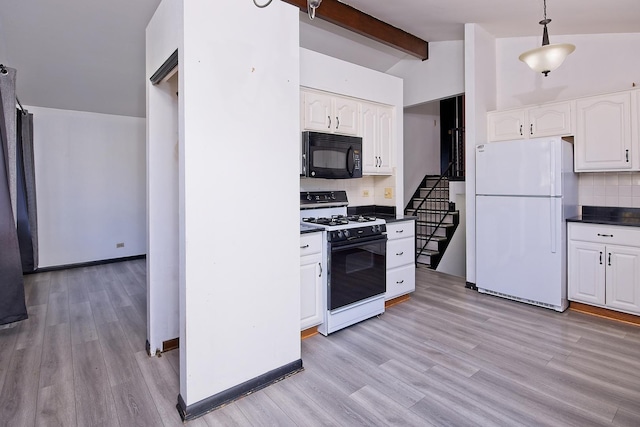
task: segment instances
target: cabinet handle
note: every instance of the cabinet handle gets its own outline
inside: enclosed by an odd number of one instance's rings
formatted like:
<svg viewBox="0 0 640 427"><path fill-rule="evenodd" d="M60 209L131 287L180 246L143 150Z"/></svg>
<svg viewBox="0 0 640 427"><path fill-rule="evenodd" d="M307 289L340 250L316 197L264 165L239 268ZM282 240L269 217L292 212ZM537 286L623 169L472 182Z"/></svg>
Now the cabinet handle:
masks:
<svg viewBox="0 0 640 427"><path fill-rule="evenodd" d="M626 162L629 162L629 150L627 149L626 148L625 153Z"/></svg>
<svg viewBox="0 0 640 427"><path fill-rule="evenodd" d="M403 255L404 252L395 253L397 254L395 255L399 256Z"/></svg>
<svg viewBox="0 0 640 427"><path fill-rule="evenodd" d="M304 249L309 247L309 244L307 244L303 246L300 246L300 249Z"/></svg>
<svg viewBox="0 0 640 427"><path fill-rule="evenodd" d="M601 266L602 264L602 253L600 250L599 255L599 262Z"/></svg>
<svg viewBox="0 0 640 427"><path fill-rule="evenodd" d="M396 230L396 233L402 233L405 231L403 230Z"/></svg>
<svg viewBox="0 0 640 427"><path fill-rule="evenodd" d="M601 237L613 237L613 235L611 234L604 234L598 233L597 235Z"/></svg>
<svg viewBox="0 0 640 427"><path fill-rule="evenodd" d="M336 116L336 122L337 120L336 129L340 128L339 127L339 118L340 117Z"/></svg>
<svg viewBox="0 0 640 427"><path fill-rule="evenodd" d="M322 275L322 267L321 263L318 263L320 271L319 276L317 277L321 277Z"/></svg>
<svg viewBox="0 0 640 427"><path fill-rule="evenodd" d="M531 122L530 127L530 135L533 135L533 125Z"/></svg>
<svg viewBox="0 0 640 427"><path fill-rule="evenodd" d="M608 265L611 266L611 253L608 253Z"/></svg>
<svg viewBox="0 0 640 427"><path fill-rule="evenodd" d="M521 130L519 130L521 137L523 134L523 127L521 124L519 128Z"/></svg>
<svg viewBox="0 0 640 427"><path fill-rule="evenodd" d="M399 280L401 281L396 281L397 284L401 284L405 281L403 280Z"/></svg>
<svg viewBox="0 0 640 427"><path fill-rule="evenodd" d="M328 116L329 124L328 123L328 128L331 128L331 116Z"/></svg>

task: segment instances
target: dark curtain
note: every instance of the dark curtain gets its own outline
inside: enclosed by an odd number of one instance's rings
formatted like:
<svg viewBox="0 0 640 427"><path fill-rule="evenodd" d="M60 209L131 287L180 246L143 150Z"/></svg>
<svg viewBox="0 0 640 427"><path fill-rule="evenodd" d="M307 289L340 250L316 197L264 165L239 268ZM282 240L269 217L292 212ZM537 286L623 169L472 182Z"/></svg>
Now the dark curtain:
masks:
<svg viewBox="0 0 640 427"><path fill-rule="evenodd" d="M5 102L0 102L0 234L0 325L11 323L28 318L25 302L24 287L20 254L16 225L13 213L10 186L12 180L10 170L10 155L13 151L9 143L7 128L7 117L15 117L15 89L13 90L14 104L10 110L4 107ZM2 92L7 86L7 80L0 82L0 100L6 98ZM0 79L10 78L8 74L2 74Z"/></svg>
<svg viewBox="0 0 640 427"><path fill-rule="evenodd" d="M17 110L17 136L16 140L17 146L16 154L17 166L17 229L23 272L32 272L38 267L37 252L37 229L34 162L33 151L33 115L24 110Z"/></svg>

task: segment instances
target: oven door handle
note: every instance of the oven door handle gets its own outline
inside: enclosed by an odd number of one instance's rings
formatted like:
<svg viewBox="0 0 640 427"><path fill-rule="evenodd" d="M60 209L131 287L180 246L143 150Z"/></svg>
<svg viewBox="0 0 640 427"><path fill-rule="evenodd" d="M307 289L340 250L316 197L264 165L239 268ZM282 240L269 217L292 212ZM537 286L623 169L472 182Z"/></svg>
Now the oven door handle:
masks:
<svg viewBox="0 0 640 427"><path fill-rule="evenodd" d="M387 235L380 235L382 236L377 236L358 238L351 240L343 241L334 243L330 242L329 247L330 251L346 250L372 243L383 242L387 241Z"/></svg>

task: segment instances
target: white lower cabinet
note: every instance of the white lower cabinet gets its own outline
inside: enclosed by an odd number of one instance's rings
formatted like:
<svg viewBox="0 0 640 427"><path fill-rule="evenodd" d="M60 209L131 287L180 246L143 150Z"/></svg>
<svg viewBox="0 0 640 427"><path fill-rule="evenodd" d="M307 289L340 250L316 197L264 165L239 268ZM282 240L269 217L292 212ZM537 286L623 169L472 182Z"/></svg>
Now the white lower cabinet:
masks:
<svg viewBox="0 0 640 427"><path fill-rule="evenodd" d="M411 292L415 291L415 222L412 220L399 221L387 224L387 234L388 240L387 245L386 288L385 300L389 300Z"/></svg>
<svg viewBox="0 0 640 427"><path fill-rule="evenodd" d="M634 227L611 226L592 224L568 223L569 236L568 267L568 292L570 300L634 314L640 314L640 228Z"/></svg>
<svg viewBox="0 0 640 427"><path fill-rule="evenodd" d="M322 250L323 236L323 232L318 232L301 235L300 244L301 253L300 262L300 297L301 319L301 330L307 329L322 323L323 317L322 309L323 307L323 278L325 274L325 269L323 263Z"/></svg>

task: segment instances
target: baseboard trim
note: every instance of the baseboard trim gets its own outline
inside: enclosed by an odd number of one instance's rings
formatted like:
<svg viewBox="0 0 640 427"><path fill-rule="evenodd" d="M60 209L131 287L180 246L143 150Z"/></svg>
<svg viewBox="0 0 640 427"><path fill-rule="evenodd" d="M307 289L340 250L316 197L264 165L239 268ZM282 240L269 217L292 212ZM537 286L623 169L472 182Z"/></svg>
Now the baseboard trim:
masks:
<svg viewBox="0 0 640 427"><path fill-rule="evenodd" d="M640 316L630 314L590 305L571 301L569 306L569 310L591 315L599 317L622 322L636 326L640 326Z"/></svg>
<svg viewBox="0 0 640 427"><path fill-rule="evenodd" d="M38 268L33 271L29 272L25 272L24 274L33 274L45 272L56 271L77 268L93 266L105 264L121 262L146 258L146 254L111 259L93 261L81 263L63 265Z"/></svg>
<svg viewBox="0 0 640 427"><path fill-rule="evenodd" d="M477 291L477 287L474 283L466 281L465 288Z"/></svg>
<svg viewBox="0 0 640 427"><path fill-rule="evenodd" d="M301 333L301 339L303 340L318 334L318 330L317 326L302 330Z"/></svg>
<svg viewBox="0 0 640 427"><path fill-rule="evenodd" d="M410 294L406 294L395 298L385 301L385 309L404 302L409 300L410 298Z"/></svg>
<svg viewBox="0 0 640 427"><path fill-rule="evenodd" d="M195 419L245 396L286 378L303 370L302 359L297 360L282 366L238 385L188 406L185 403L181 395L178 395L177 409L183 422Z"/></svg>
<svg viewBox="0 0 640 427"><path fill-rule="evenodd" d="M175 338L163 342L162 352L165 352L177 349L179 348L179 338Z"/></svg>

